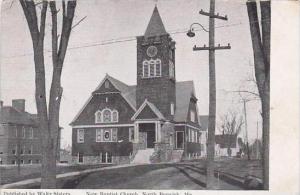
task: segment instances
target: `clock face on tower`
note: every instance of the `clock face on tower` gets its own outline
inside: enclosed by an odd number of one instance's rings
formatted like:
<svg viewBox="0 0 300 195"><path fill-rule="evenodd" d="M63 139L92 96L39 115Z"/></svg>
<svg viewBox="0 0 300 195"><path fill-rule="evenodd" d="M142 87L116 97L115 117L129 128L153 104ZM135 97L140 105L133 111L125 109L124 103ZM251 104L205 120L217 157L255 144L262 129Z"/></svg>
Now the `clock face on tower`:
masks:
<svg viewBox="0 0 300 195"><path fill-rule="evenodd" d="M157 52L157 48L154 46L149 46L147 49L147 54L149 57L153 57L156 56Z"/></svg>

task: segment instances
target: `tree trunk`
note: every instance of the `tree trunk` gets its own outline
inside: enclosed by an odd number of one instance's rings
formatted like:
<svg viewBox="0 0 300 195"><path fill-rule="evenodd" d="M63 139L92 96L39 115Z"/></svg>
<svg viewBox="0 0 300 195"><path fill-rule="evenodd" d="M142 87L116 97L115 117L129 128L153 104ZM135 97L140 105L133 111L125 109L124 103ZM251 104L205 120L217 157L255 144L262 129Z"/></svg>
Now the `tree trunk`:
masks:
<svg viewBox="0 0 300 195"><path fill-rule="evenodd" d="M247 1L247 7L249 19L252 42L254 57L254 61L255 75L258 89L261 101L262 112L263 126L263 137L262 135L263 143L263 153L262 157L263 171L263 181L264 189L267 190L269 189L269 128L270 120L269 122L270 110L270 28L271 22L270 13L271 15L270 1L266 1L260 2L261 7L262 39L261 38L258 18L257 13L257 7L255 1Z"/></svg>
<svg viewBox="0 0 300 195"><path fill-rule="evenodd" d="M67 7L64 0L62 1L63 19L61 37L58 51L57 20L57 16L56 1L50 1L50 7L52 15L52 54L53 70L51 86L49 98L49 104L47 108L45 81L44 47L45 23L48 4L46 0L42 1L41 17L40 22L40 29L38 26L38 22L36 10L36 5L33 0L19 0L26 18L32 39L34 55L35 71L35 96L38 116L39 128L41 132L42 152L41 188L48 189L52 189L56 188L56 162L58 150L59 118L60 104L62 95L61 78L62 69L71 31L76 5L76 0L67 2Z"/></svg>

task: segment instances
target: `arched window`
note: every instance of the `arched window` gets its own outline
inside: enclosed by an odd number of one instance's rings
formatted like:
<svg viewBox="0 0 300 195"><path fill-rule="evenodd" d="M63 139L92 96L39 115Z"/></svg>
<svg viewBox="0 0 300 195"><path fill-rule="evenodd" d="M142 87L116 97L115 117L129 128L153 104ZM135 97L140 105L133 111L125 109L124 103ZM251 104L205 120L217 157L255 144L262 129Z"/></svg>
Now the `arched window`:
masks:
<svg viewBox="0 0 300 195"><path fill-rule="evenodd" d="M101 123L102 121L102 114L100 110L98 110L95 114L95 123Z"/></svg>
<svg viewBox="0 0 300 195"><path fill-rule="evenodd" d="M151 60L150 63L150 77L154 77L155 75L155 61Z"/></svg>
<svg viewBox="0 0 300 195"><path fill-rule="evenodd" d="M149 77L149 65L148 61L144 61L143 64L143 77L145 78Z"/></svg>
<svg viewBox="0 0 300 195"><path fill-rule="evenodd" d="M112 122L118 122L118 111L114 110L112 113Z"/></svg>
<svg viewBox="0 0 300 195"><path fill-rule="evenodd" d="M161 75L161 61L160 59L154 60L150 59L152 60L145 60L143 63L143 77L145 78L160 77Z"/></svg>
<svg viewBox="0 0 300 195"><path fill-rule="evenodd" d="M109 109L105 109L104 111L103 109L103 121L104 123L109 122L111 122L111 111Z"/></svg>
<svg viewBox="0 0 300 195"><path fill-rule="evenodd" d="M169 61L169 74L170 78L175 78L175 69L174 65L172 61Z"/></svg>
<svg viewBox="0 0 300 195"><path fill-rule="evenodd" d="M116 110L112 110L108 108L105 108L105 109L101 111L99 109L95 114L95 123L105 123L118 122L118 111Z"/></svg>
<svg viewBox="0 0 300 195"><path fill-rule="evenodd" d="M155 71L156 69L155 74L156 77L160 77L161 75L161 59L160 61L159 59L155 61Z"/></svg>

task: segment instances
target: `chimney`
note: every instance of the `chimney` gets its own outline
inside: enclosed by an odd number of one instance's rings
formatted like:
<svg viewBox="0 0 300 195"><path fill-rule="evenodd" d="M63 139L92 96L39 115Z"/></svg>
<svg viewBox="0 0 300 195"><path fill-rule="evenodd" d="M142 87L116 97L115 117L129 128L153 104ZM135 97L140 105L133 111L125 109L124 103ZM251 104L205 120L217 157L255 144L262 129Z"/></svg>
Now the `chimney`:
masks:
<svg viewBox="0 0 300 195"><path fill-rule="evenodd" d="M21 112L25 112L25 99L16 99L12 100L12 107Z"/></svg>
<svg viewBox="0 0 300 195"><path fill-rule="evenodd" d="M2 109L3 105L3 101L1 99L0 101L0 109Z"/></svg>

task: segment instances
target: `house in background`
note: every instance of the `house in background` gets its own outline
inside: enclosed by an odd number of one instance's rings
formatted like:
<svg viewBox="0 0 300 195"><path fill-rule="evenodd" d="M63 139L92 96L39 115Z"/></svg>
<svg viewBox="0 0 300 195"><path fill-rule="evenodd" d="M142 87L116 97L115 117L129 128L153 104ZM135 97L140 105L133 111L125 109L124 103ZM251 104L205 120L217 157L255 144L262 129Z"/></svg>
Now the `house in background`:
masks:
<svg viewBox="0 0 300 195"><path fill-rule="evenodd" d="M222 157L226 156L226 157L230 156L234 157L238 155L241 151L239 150L241 149L238 142L238 138L237 134L222 134L218 135L215 135L215 156L218 157Z"/></svg>
<svg viewBox="0 0 300 195"><path fill-rule="evenodd" d="M202 132L201 130L200 135L201 151L201 157L206 157L207 153L207 144L208 128L208 115L199 115L199 118Z"/></svg>
<svg viewBox="0 0 300 195"><path fill-rule="evenodd" d="M201 130L198 118L197 101L193 81L176 81L175 70L175 42L166 31L158 11L157 7L155 7L151 18L144 35L137 37L137 85L128 85L108 75L106 75L99 85L92 93L90 97L71 123L72 129L72 157L74 163L84 163L88 164L101 163L146 163L157 162L178 161L184 158L198 158L201 154L201 147L200 138Z"/></svg>
<svg viewBox="0 0 300 195"><path fill-rule="evenodd" d="M16 99L12 101L12 106L4 106L2 101L0 101L0 164L17 164L18 162L21 164L26 164L41 163L41 149L40 132L38 128L36 114L31 114L25 111L25 99Z"/></svg>

